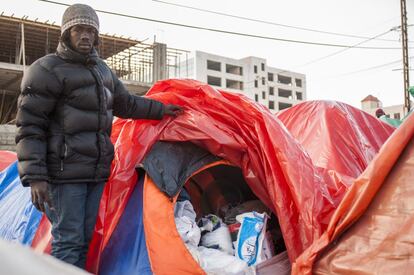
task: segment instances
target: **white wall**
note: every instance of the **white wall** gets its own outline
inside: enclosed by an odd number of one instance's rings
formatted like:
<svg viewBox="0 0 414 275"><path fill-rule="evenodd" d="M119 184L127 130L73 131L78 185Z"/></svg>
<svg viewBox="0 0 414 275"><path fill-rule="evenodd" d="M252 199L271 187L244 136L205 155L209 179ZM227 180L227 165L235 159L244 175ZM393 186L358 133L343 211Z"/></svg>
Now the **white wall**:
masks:
<svg viewBox="0 0 414 275"><path fill-rule="evenodd" d="M396 105L383 107L381 102L378 102L368 101L366 102L362 102L362 110L374 116L377 109L379 108L383 109L386 114L391 118L399 118L395 114L399 114L401 120L405 115L404 112L404 105Z"/></svg>
<svg viewBox="0 0 414 275"><path fill-rule="evenodd" d="M0 126L0 150L15 151L16 147L15 141L15 137L17 130L16 126L14 125L9 125L3 124L1 125Z"/></svg>
<svg viewBox="0 0 414 275"><path fill-rule="evenodd" d="M390 106L384 107L382 108L387 115L389 115L390 118L394 118L401 119L405 116L404 113L404 105L393 105L395 106ZM399 118L394 115L399 114L400 117Z"/></svg>
<svg viewBox="0 0 414 275"><path fill-rule="evenodd" d="M200 81L207 83L207 76L217 77L221 79L221 83L220 88L231 91L241 93L254 100L256 94L258 97L258 102L269 108L269 100L274 101L274 110L271 112L278 112L279 102L294 105L307 99L306 90L306 77L302 74L288 71L267 66L266 59L257 57L248 57L241 59L234 59L198 51L194 53L195 59L195 69L194 78ZM243 90L230 89L226 87L226 79L234 80L243 82ZM243 74L239 75L230 73L226 73L226 64L242 67ZM207 60L215 61L221 63L221 71L207 70ZM292 85L286 85L278 82L277 77L278 73L292 78ZM278 88L292 91L292 98L278 97ZM296 87L295 78L302 80L302 87ZM274 81L268 81L268 72L274 73ZM269 96L269 86L274 87L274 95ZM302 93L302 100L296 99L296 92ZM257 66L257 73L254 72L254 66ZM255 80L257 80L257 87L255 87ZM264 64L264 70L262 70L262 64ZM261 79L264 78L264 85Z"/></svg>

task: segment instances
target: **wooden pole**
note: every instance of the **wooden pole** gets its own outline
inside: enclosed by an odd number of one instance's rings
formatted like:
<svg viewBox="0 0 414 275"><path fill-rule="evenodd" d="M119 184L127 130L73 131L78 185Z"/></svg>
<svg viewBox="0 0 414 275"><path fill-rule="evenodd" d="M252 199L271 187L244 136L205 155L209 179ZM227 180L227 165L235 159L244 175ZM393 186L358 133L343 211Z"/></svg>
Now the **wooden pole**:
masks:
<svg viewBox="0 0 414 275"><path fill-rule="evenodd" d="M406 113L407 115L410 110L410 104L409 83L409 73L408 52L408 45L407 24L407 23L406 0L401 0L401 22L402 38L403 60L403 64L404 86L404 103L405 115Z"/></svg>

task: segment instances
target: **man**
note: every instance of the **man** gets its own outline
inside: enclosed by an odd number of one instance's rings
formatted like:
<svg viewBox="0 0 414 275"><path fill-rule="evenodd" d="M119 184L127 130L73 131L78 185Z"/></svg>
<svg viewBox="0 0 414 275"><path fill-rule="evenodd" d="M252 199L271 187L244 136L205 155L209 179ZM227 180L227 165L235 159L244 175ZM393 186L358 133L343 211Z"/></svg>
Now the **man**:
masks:
<svg viewBox="0 0 414 275"><path fill-rule="evenodd" d="M61 37L56 53L41 58L32 64L25 73L21 86L21 93L18 103L18 111L16 120L18 128L16 139L19 163L18 167L22 185L31 187L32 201L35 207L46 214L52 224L52 255L68 263L84 268L87 251L95 223L102 191L110 173L110 167L114 153L110 138L113 115L123 118L162 119L164 115L175 115L182 109L174 105L165 105L156 101L131 95L126 91L123 85L98 55L94 47L98 45L99 22L96 12L88 5L76 4L67 8L62 18Z"/></svg>
<svg viewBox="0 0 414 275"><path fill-rule="evenodd" d="M376 110L375 115L377 118L381 118L379 117L384 116L386 115L383 109L380 108Z"/></svg>
<svg viewBox="0 0 414 275"><path fill-rule="evenodd" d="M392 126L397 128L400 126L404 119L403 120L390 118L391 117L387 116L383 109L380 108L376 110L375 114L378 119Z"/></svg>

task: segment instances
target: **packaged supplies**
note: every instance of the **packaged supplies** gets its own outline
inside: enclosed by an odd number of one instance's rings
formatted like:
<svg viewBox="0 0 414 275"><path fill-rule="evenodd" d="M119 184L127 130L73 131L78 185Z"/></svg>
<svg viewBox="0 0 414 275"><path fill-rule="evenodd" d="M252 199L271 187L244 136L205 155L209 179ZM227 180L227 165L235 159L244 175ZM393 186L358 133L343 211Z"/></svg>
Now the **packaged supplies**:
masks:
<svg viewBox="0 0 414 275"><path fill-rule="evenodd" d="M236 244L236 257L246 262L250 266L254 265L263 261L264 259L263 254L262 256L263 242L265 236L267 219L268 217L266 213L261 214L256 212L250 212L239 215L236 217L237 221L241 223Z"/></svg>

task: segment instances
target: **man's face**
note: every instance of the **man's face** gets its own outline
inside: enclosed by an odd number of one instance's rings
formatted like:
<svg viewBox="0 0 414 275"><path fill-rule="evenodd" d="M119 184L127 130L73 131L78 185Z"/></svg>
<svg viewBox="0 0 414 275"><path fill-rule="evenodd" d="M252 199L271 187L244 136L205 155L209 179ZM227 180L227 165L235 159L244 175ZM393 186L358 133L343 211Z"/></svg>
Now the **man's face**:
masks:
<svg viewBox="0 0 414 275"><path fill-rule="evenodd" d="M92 49L95 40L97 35L95 28L92 27L87 25L75 25L77 26L73 26L70 30L70 42L73 49L78 52L82 54L89 54Z"/></svg>

